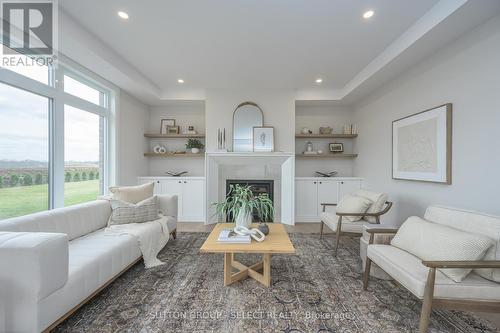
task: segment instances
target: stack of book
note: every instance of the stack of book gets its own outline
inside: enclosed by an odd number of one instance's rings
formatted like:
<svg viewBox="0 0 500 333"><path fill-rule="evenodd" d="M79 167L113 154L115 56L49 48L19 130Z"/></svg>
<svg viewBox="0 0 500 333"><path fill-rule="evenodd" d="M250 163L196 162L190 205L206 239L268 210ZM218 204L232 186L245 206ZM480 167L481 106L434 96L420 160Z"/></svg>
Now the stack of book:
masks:
<svg viewBox="0 0 500 333"><path fill-rule="evenodd" d="M217 241L220 243L227 243L246 244L250 244L251 240L250 235L241 235L237 234L232 230L234 229L226 228L228 229L223 229L220 233Z"/></svg>

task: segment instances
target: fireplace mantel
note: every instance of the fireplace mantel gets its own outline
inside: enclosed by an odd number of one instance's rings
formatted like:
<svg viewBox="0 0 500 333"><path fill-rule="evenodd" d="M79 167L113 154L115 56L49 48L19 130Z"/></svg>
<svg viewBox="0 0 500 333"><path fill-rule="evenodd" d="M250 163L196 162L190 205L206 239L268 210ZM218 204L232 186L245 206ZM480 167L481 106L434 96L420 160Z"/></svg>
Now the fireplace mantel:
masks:
<svg viewBox="0 0 500 333"><path fill-rule="evenodd" d="M219 166L234 166L241 165L246 167L251 166L277 166L281 168L280 179L280 193L281 197L280 208L280 216L275 217L277 221L287 224L294 224L294 200L294 183L295 170L294 168L295 154L290 152L207 152L205 161L206 173L206 196L207 202L206 206L207 210L206 218L207 224L215 223L217 222L212 203L219 201L220 181Z"/></svg>

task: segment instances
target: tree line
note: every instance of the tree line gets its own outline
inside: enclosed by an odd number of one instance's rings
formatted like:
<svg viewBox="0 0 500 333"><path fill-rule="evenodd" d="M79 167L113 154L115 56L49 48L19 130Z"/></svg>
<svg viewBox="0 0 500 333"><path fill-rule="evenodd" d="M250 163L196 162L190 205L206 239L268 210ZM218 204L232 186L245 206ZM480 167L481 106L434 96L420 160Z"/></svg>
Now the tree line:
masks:
<svg viewBox="0 0 500 333"><path fill-rule="evenodd" d="M24 173L22 174L16 174L0 175L0 188L4 188L20 186L26 186L46 184L48 183L48 176L41 173L29 174L31 173ZM65 182L77 182L91 180L95 180L99 179L99 171L89 170L91 171L72 171L74 172L66 171L65 174Z"/></svg>

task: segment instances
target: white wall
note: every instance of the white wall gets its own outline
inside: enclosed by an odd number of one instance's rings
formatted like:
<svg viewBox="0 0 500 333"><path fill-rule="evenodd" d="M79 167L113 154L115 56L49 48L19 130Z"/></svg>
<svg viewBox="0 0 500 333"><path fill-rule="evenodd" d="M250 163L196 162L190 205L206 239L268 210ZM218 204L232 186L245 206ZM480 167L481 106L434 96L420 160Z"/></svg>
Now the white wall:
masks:
<svg viewBox="0 0 500 333"><path fill-rule="evenodd" d="M190 125L194 126L197 133L205 133L205 106L202 103L195 105L159 106L151 108L148 123L148 133L160 133L161 119L175 119L177 125L183 128ZM188 171L187 176L204 176L204 158L200 157L189 157L163 158L160 157L156 158L150 158L149 167L149 175L156 176L165 176L165 171ZM185 145L188 140L184 138L180 139L153 139L149 140L149 150L151 151L155 144L161 144L165 146L168 151L186 151ZM201 138L200 141L205 142Z"/></svg>
<svg viewBox="0 0 500 333"><path fill-rule="evenodd" d="M118 138L117 143L117 153L118 185L137 185L137 176L147 175L148 169L148 159L142 155L148 150L148 144L144 135L149 120L148 107L123 91L121 91L118 106L117 131Z"/></svg>
<svg viewBox="0 0 500 333"><path fill-rule="evenodd" d="M299 133L303 127L307 127L315 133L319 133L319 127L332 127L334 133L343 133L343 126L347 126L354 122L354 112L352 108L344 106L296 106L296 132ZM315 176L315 171L337 171L339 176L343 176L348 177L353 175L353 166L354 160L348 159L316 159L298 158L296 161L296 176L301 177L306 177ZM344 151L347 153L356 153L353 150L353 139L297 139L295 149L296 153L301 154L305 149L305 145L310 140L313 144L314 150L321 150L326 154L329 150L329 143L334 142L340 142L344 144Z"/></svg>
<svg viewBox="0 0 500 333"><path fill-rule="evenodd" d="M423 215L426 207L431 204L440 204L500 215L500 206L497 201L500 181L500 15L464 36L395 81L386 86L355 107L355 117L358 124L360 134L355 145L360 155L354 164L354 174L366 178L366 185L374 190L388 192L395 204L387 222L401 223L410 215ZM453 185L446 185L391 179L391 124L393 120L448 102L453 103L453 160L452 165Z"/></svg>
<svg viewBox="0 0 500 333"><path fill-rule="evenodd" d="M250 90L231 91L225 90L208 90L206 94L206 119L207 141L207 151L214 151L217 147L217 128L226 128L227 149L232 149L232 131L233 113L236 107L241 103L247 101L251 101L257 103L263 111L264 115L264 126L274 126L275 130L275 151L294 152L294 147L295 119L294 92L291 90L264 90L260 91Z"/></svg>

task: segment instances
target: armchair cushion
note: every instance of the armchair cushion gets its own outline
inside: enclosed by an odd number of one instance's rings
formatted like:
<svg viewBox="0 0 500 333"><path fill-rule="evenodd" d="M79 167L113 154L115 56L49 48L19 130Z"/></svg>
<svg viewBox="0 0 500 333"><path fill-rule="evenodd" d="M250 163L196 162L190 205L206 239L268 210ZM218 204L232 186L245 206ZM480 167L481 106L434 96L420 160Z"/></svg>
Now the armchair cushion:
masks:
<svg viewBox="0 0 500 333"><path fill-rule="evenodd" d="M353 222L347 219L343 219L341 227L341 232L357 233L362 234L364 226L368 226L372 224L364 220L360 220ZM320 216L320 220L328 226L331 230L336 231L337 229L338 221L339 217L332 213L322 213Z"/></svg>
<svg viewBox="0 0 500 333"><path fill-rule="evenodd" d="M420 299L423 298L425 286L429 270L426 266L424 266L419 258L405 251L389 245L384 245L374 244L368 246L367 255L375 264L381 268L402 285ZM475 273L471 273L463 279L461 283L455 282L438 270L436 274L434 293L434 298L445 299L464 299L482 301L500 301L500 284L483 278Z"/></svg>
<svg viewBox="0 0 500 333"><path fill-rule="evenodd" d="M362 197L351 195L345 195L339 202L337 206L337 213L350 213L357 214L366 213L368 209L372 204L373 202L369 199ZM362 216L346 216L346 219L352 222L358 221L362 219Z"/></svg>
<svg viewBox="0 0 500 333"><path fill-rule="evenodd" d="M493 241L488 237L474 233L466 232L446 226L430 222L418 217L411 217L406 220L392 240L391 245L408 252L423 260L441 260L450 261L479 260L483 258L487 250L493 245ZM473 269L442 269L441 272L456 282L461 282Z"/></svg>
<svg viewBox="0 0 500 333"><path fill-rule="evenodd" d="M373 202L366 212L367 213L377 213L383 210L384 205L388 198L388 195L385 193L375 192L369 191L362 189L355 191L356 196L367 198ZM367 216L364 219L372 223L376 223L376 218Z"/></svg>

